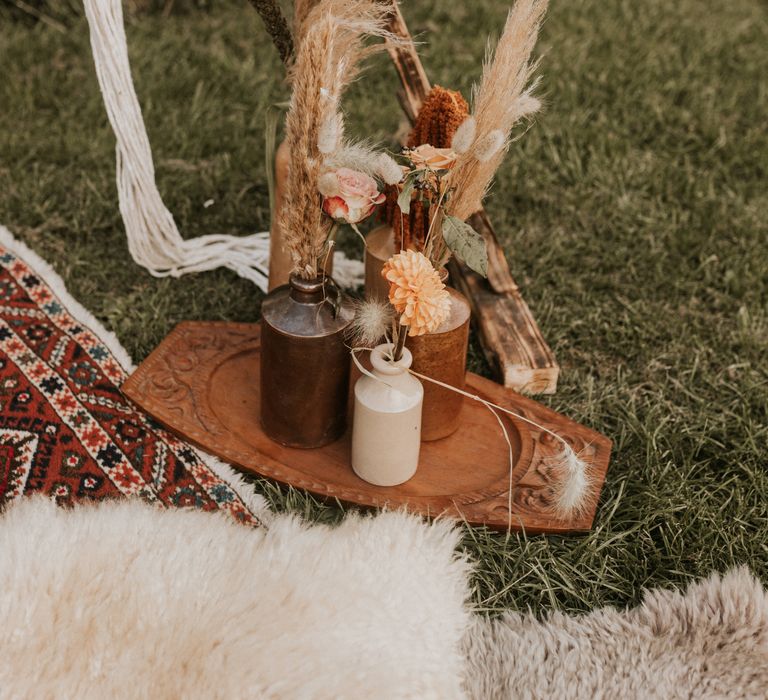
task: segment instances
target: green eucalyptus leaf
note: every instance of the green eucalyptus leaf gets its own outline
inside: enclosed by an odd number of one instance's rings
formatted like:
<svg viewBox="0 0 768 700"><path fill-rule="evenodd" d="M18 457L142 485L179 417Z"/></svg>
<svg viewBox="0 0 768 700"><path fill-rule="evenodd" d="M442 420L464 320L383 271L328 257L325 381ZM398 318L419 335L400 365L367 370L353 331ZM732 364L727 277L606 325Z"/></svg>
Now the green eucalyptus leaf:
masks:
<svg viewBox="0 0 768 700"><path fill-rule="evenodd" d="M486 244L481 235L468 224L460 219L446 214L443 220L442 229L443 239L450 250L455 254L471 269L484 277L487 276L488 261Z"/></svg>
<svg viewBox="0 0 768 700"><path fill-rule="evenodd" d="M397 202L398 206L403 214L410 214L411 197L415 186L416 178L409 175L403 184L403 191L399 194Z"/></svg>

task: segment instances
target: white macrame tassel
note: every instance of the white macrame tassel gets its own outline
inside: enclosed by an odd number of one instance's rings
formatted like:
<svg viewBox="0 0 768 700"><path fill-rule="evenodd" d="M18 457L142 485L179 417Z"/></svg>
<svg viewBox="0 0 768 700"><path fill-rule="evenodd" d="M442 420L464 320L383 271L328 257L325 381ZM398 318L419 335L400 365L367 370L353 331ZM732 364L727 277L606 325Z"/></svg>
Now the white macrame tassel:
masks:
<svg viewBox="0 0 768 700"><path fill-rule="evenodd" d="M123 17L121 0L84 0L97 76L110 123L116 136L117 185L120 211L126 228L129 250L135 262L157 277L167 276L178 277L184 274L227 267L255 284L263 291L268 290L269 234L265 232L242 237L226 235L207 235L189 240L181 237L172 215L165 206L156 185L151 149L131 75ZM348 260L338 252L335 259L338 282L343 286L356 286L362 282L363 265L358 261Z"/></svg>

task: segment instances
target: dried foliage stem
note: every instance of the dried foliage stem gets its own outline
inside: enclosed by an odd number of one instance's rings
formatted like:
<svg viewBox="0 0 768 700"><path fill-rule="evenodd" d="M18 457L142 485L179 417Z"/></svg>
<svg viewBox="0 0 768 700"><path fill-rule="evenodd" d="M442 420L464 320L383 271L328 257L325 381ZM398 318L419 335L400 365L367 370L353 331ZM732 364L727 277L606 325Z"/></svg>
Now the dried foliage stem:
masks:
<svg viewBox="0 0 768 700"><path fill-rule="evenodd" d="M464 220L482 208L482 200L507 150L511 130L522 117L534 111L537 104L531 94L532 88L529 83L537 64L531 61L531 56L547 6L547 0L517 0L508 16L503 33L493 54L489 53L484 64L482 79L473 96L476 133L474 142L467 152L460 155L449 177L449 185L455 193L446 208L447 213ZM498 140L499 147L489 153L488 144Z"/></svg>
<svg viewBox="0 0 768 700"><path fill-rule="evenodd" d="M397 332L396 343L393 352L393 362L399 362L402 357L408 332L408 326L400 324L397 328Z"/></svg>
<svg viewBox="0 0 768 700"><path fill-rule="evenodd" d="M319 260L322 256L332 222L323 215L318 190L318 182L323 166L323 159L333 155L321 153L318 145L320 132L329 124L335 124L337 141L340 148L343 124L339 103L344 90L358 74L361 61L370 54L381 49L382 45L365 46L363 42L367 35L384 36L388 6L373 0L321 0L308 14L303 23L306 28L290 72L293 90L286 122L286 140L290 157L284 205L281 210L279 223L286 246L291 253L295 271L303 277L311 278L317 275Z"/></svg>
<svg viewBox="0 0 768 700"><path fill-rule="evenodd" d="M279 53L280 57L284 64L288 65L292 59L294 48L293 38L286 19L279 5L276 0L248 0L259 14Z"/></svg>

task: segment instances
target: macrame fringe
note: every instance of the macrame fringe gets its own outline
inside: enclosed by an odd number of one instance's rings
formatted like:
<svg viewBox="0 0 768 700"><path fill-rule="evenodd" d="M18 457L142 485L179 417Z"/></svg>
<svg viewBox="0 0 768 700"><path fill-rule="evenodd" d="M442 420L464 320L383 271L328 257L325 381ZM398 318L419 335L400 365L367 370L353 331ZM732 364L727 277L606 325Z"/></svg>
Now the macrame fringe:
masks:
<svg viewBox="0 0 768 700"><path fill-rule="evenodd" d="M108 117L116 138L116 176L120 210L125 226L130 254L136 263L146 268L152 275L178 277L185 274L227 267L265 291L268 283L269 234L264 232L242 237L214 234L188 240L182 238L171 213L165 206L157 188L151 149L131 74L121 0L83 0L90 29L90 37L96 72ZM336 253L334 260L335 277L341 286L359 286L363 277L363 264Z"/></svg>

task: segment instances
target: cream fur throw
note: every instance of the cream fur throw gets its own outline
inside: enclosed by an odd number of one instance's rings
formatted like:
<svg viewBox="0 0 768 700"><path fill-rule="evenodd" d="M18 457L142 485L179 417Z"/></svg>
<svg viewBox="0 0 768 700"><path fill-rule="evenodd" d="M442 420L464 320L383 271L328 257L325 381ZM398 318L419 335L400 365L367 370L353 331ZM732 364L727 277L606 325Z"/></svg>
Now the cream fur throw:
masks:
<svg viewBox="0 0 768 700"><path fill-rule="evenodd" d="M306 527L287 515L274 518L268 530L246 528L214 513L158 509L138 502L111 503L65 511L44 500L24 500L9 508L0 520L0 698L206 698L454 698L460 696L460 638L466 627L467 564L454 554L458 532L444 521L426 527L419 519L399 514L347 518L338 528Z"/></svg>
<svg viewBox="0 0 768 700"><path fill-rule="evenodd" d="M459 534L446 523L427 524L402 514L347 518L338 528L309 527L288 516L275 516L268 530L244 528L220 514L157 509L139 502L116 502L64 511L43 500L21 500L0 516L0 698L458 698L622 698L766 698L768 685L768 595L745 568L692 585L686 592L651 591L640 608L623 612L608 608L576 618L558 614L539 622L532 616L509 615L492 622L467 614L466 601L469 566L454 554Z"/></svg>
<svg viewBox="0 0 768 700"><path fill-rule="evenodd" d="M685 593L659 589L645 593L643 605L626 612L607 607L577 618L556 614L541 622L530 616L509 614L494 622L476 620L466 638L465 646L469 660L469 686L471 697L486 700L506 698L548 698L567 699L616 698L623 700L677 699L764 700L768 697L768 594L745 567L691 585Z"/></svg>

